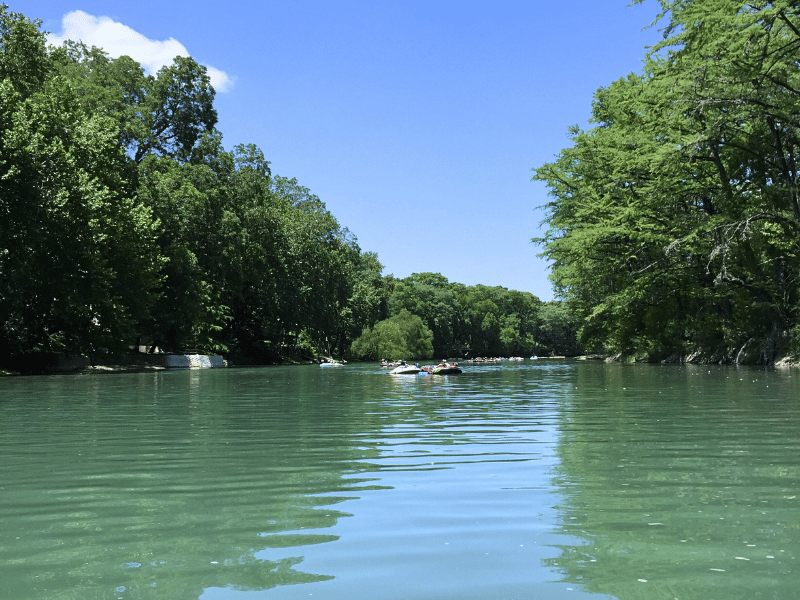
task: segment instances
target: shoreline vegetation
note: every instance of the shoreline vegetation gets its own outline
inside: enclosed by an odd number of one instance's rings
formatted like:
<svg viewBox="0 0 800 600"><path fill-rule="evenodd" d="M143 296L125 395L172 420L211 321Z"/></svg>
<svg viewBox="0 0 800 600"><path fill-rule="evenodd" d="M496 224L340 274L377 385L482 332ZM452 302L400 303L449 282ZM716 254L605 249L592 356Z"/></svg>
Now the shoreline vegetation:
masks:
<svg viewBox="0 0 800 600"><path fill-rule="evenodd" d="M48 45L40 23L0 5L0 367L10 370L20 361L57 355L87 356L90 364L112 364L138 347L159 348L168 355L190 350L221 355L234 364L277 364L332 356L350 359L390 358L395 353L428 357L570 352L576 350L575 325L560 302L543 302L532 294L503 288L454 284L438 273L416 273L402 280L385 274L376 253L362 250L355 236L328 211L323 201L294 179L273 173L265 154L252 143L225 150L214 107L215 94L205 67L184 56L151 75L129 57L110 58L103 50L69 41L58 47Z"/></svg>
<svg viewBox="0 0 800 600"><path fill-rule="evenodd" d="M35 375L82 375L156 372L174 370L292 366L317 366L326 362L340 362L346 364L381 364L378 360L339 360L328 357L305 360L295 357L286 357L283 362L272 364L242 364L230 363L221 355L175 354L135 354L112 357L93 364L86 355L44 355L38 353L33 355L34 360L23 365L17 365L17 370L0 369L0 377ZM606 363L680 365L714 365L723 366L733 364L747 366L747 363L719 360L712 356L698 354L687 358L675 356L656 362L645 358L621 355L609 356L600 354L539 356L535 360L545 361L554 360L593 361ZM492 364L509 361L515 362L520 359L498 358L489 360L453 359L456 364L460 361L466 364ZM795 368L799 363L790 357L786 357L767 366L777 369ZM748 366L760 366L751 362Z"/></svg>
<svg viewBox="0 0 800 600"><path fill-rule="evenodd" d="M800 5L787 1L752 3L730 0L712 2L659 0L662 11L654 23L663 26L664 40L645 52L642 73L632 73L597 90L592 101L589 128L569 128L570 146L562 150L554 161L534 169L534 179L547 185L551 197L545 222L550 229L537 241L552 264L551 278L580 325L578 336L585 348L625 360L785 365L800 355L800 88L797 52L800 47Z"/></svg>
<svg viewBox="0 0 800 600"><path fill-rule="evenodd" d="M263 151L251 143L224 149L208 71L190 57L179 57L153 75L129 57L110 58L103 50L69 41L58 47L48 45L40 22L0 7L0 368L15 372L20 361L84 355L90 364L112 366L137 348L158 348L166 355L218 355L236 365L303 363L325 357L367 361L486 356L601 356L624 362L678 362L789 365L800 353L800 72L794 58L800 43L800 9L786 1L759 6L727 0L712 3L660 1L667 24L665 41L648 50L642 70L595 92L589 129L570 128L571 145L533 174L549 188L545 234L539 239L559 300L544 302L531 293L480 285L466 286L429 271L397 279L327 209L323 201L295 179L273 173Z"/></svg>

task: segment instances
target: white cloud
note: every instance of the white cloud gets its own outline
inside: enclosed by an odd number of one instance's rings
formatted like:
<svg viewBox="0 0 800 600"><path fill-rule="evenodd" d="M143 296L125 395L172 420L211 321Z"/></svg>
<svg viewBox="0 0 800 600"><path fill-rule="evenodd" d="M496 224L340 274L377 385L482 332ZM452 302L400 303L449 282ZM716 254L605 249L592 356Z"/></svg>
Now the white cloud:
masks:
<svg viewBox="0 0 800 600"><path fill-rule="evenodd" d="M165 41L152 40L123 24L104 16L96 17L79 10L66 14L62 21L63 32L59 35L49 34L48 42L58 46L66 40L82 41L88 46L94 46L104 49L113 59L126 54L141 64L149 73L154 74L163 66L171 64L175 56L191 56L186 48L173 37ZM224 72L205 64L212 84L217 92L227 92L232 84L232 78Z"/></svg>

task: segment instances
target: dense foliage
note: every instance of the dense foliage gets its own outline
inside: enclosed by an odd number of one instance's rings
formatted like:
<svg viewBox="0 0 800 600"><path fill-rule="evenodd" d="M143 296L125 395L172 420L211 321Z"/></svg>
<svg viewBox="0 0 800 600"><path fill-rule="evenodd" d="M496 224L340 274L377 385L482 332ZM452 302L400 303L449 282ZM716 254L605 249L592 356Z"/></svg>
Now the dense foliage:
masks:
<svg viewBox="0 0 800 600"><path fill-rule="evenodd" d="M571 348L565 337L543 335L540 301L534 296L501 288L466 287L429 273L398 280L386 275L375 253L364 252L316 196L293 179L273 174L262 150L250 144L224 149L213 103L215 94L204 66L182 56L152 76L128 56L113 59L99 49L69 42L57 48L48 45L39 24L1 5L0 10L0 361L31 352L104 354L129 351L133 347L224 352L241 360L273 363L288 354L309 358L317 353L345 355L363 331L398 337L404 358L467 353L498 354ZM383 351L361 352L379 358Z"/></svg>
<svg viewBox="0 0 800 600"><path fill-rule="evenodd" d="M544 355L575 355L581 351L577 343L577 323L561 302L542 303L535 295L499 287L471 286L450 282L439 273L414 273L406 279L389 280L388 311L393 319L404 314L416 315L432 336L432 350L435 357L526 356L536 353ZM411 358L410 354L391 352L387 349L396 347L386 321L381 321L374 329L365 331L353 345L352 352L356 357L383 358Z"/></svg>
<svg viewBox="0 0 800 600"><path fill-rule="evenodd" d="M0 351L11 354L33 349L61 350L103 347L115 349L136 333L138 324L149 315L155 301L162 263L156 246L157 226L148 209L134 200L136 177L118 141L118 128L110 114L87 107L77 88L61 72L36 24L0 7L0 251Z"/></svg>
<svg viewBox="0 0 800 600"><path fill-rule="evenodd" d="M553 263L552 280L581 320L581 337L588 345L633 356L655 358L701 356L708 360L773 361L797 344L800 292L800 208L797 159L800 146L800 8L788 1L738 3L734 0L660 0L667 23L664 42L649 51L642 73L629 75L595 92L590 130L570 129L572 145L562 151L554 162L535 169L535 178L547 183L553 198L548 215L549 232L539 241Z"/></svg>
<svg viewBox="0 0 800 600"><path fill-rule="evenodd" d="M353 342L352 349L353 354L361 358L369 358L373 360L423 359L430 358L433 354L432 333L424 324L420 317L402 309L397 315L379 322L371 329L365 328L360 337Z"/></svg>

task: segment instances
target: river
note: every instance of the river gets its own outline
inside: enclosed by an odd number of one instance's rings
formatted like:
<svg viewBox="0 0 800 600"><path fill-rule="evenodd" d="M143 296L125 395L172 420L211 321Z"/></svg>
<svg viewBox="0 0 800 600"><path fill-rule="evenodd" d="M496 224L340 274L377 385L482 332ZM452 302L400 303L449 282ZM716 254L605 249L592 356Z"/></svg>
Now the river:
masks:
<svg viewBox="0 0 800 600"><path fill-rule="evenodd" d="M719 366L619 365L563 359L465 366L463 375L390 377L371 364L324 369L314 366L172 371L156 373L0 378L0 596L3 600L130 599L208 600L335 599L575 599L665 600L792 599L800 595L800 373Z"/></svg>

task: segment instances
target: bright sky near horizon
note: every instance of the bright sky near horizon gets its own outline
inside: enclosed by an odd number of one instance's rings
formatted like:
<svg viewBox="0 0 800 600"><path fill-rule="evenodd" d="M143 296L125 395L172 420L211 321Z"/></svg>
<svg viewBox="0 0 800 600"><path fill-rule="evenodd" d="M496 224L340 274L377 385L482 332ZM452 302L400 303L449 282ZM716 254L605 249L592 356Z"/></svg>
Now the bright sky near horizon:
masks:
<svg viewBox="0 0 800 600"><path fill-rule="evenodd" d="M377 252L385 273L404 278L414 272L439 272L453 282L499 286L531 292L546 301L554 297L546 265L530 238L540 235L547 189L531 181L532 169L550 160L568 144L567 127L586 124L595 90L641 68L646 47L661 39L657 27L647 29L660 10L654 0L628 7L629 0L523 1L418 0L396 1L249 0L228 2L69 0L7 1L11 10L42 21L54 44L67 37L104 48L111 56L129 55L154 73L177 54L190 55L208 68L217 93L215 101L225 148L252 142L262 149L275 173L293 178L319 196L340 223L356 234L361 250Z"/></svg>

